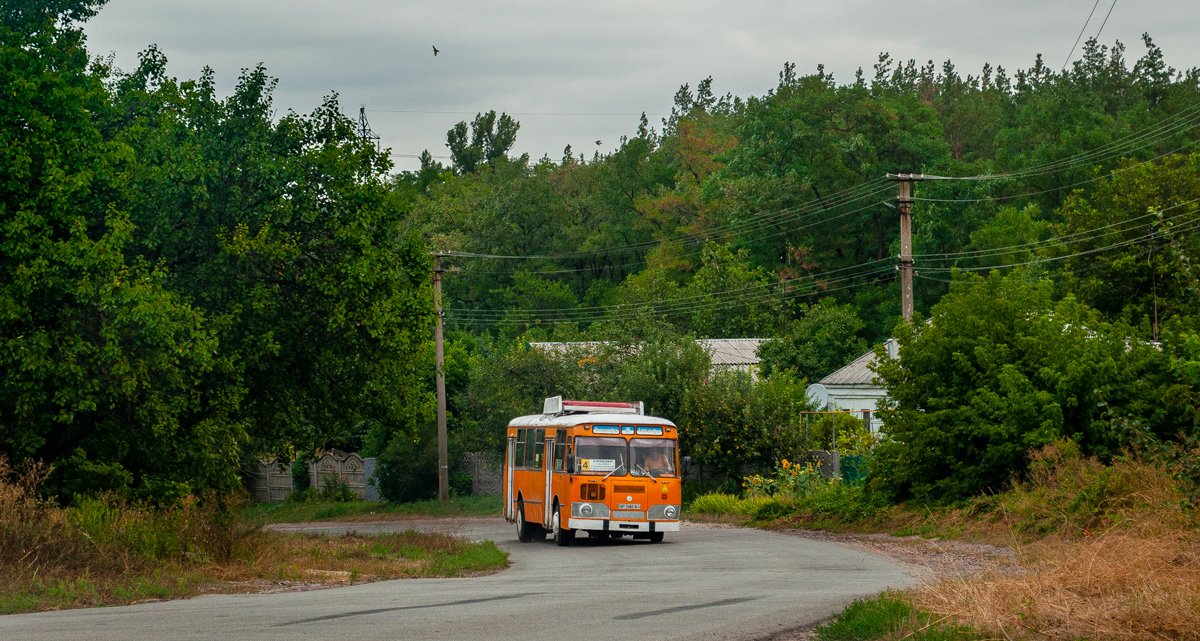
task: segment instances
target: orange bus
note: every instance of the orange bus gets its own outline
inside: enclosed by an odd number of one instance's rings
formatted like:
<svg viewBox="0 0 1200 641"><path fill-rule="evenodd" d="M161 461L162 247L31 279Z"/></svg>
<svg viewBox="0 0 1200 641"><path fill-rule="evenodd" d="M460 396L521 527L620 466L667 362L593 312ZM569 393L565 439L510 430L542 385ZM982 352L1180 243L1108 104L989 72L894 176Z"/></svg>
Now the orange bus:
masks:
<svg viewBox="0 0 1200 641"><path fill-rule="evenodd" d="M515 418L508 425L504 472L505 518L515 524L520 542L543 539L549 531L558 545L569 545L577 533L584 532L590 537L615 537L628 536L660 543L665 533L679 531L681 496L677 428L670 420L644 415L642 403L608 403L565 400L557 397L546 399L543 413Z"/></svg>

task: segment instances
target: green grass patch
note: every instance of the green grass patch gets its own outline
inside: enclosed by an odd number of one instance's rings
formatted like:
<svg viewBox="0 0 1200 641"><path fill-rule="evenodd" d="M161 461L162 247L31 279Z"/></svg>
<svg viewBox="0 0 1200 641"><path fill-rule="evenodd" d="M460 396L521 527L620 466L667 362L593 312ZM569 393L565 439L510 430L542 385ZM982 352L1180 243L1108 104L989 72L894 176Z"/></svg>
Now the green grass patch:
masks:
<svg viewBox="0 0 1200 641"><path fill-rule="evenodd" d="M929 614L916 609L901 595L889 592L874 598L856 601L848 606L829 623L817 628L817 638L823 641L896 641L903 639L910 641L980 641L991 638L970 627L958 625L935 619Z"/></svg>
<svg viewBox="0 0 1200 641"><path fill-rule="evenodd" d="M755 521L770 522L785 519L799 518L805 522L838 523L851 523L870 518L883 508L865 493L861 486L838 483L825 483L812 488L806 495L794 496L752 497L740 499L730 494L709 493L698 497L688 504L688 511L694 514L746 516Z"/></svg>
<svg viewBox="0 0 1200 641"><path fill-rule="evenodd" d="M468 496L453 498L444 506L437 499L399 504L364 501L296 503L269 503L252 505L243 509L242 516L247 521L260 524L301 522L361 518L377 518L388 515L434 517L485 516L500 515L503 503L501 496Z"/></svg>

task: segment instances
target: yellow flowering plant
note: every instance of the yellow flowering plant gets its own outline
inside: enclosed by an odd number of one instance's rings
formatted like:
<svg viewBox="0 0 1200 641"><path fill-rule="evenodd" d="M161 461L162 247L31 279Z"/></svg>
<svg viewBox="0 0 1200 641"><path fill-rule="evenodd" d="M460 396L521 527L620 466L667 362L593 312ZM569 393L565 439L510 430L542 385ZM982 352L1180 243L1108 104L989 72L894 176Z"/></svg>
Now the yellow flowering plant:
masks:
<svg viewBox="0 0 1200 641"><path fill-rule="evenodd" d="M821 485L831 482L821 477L819 466L812 463L793 463L785 458L777 463L771 475L754 475L743 477L743 487L750 498L782 496L789 497L806 496Z"/></svg>

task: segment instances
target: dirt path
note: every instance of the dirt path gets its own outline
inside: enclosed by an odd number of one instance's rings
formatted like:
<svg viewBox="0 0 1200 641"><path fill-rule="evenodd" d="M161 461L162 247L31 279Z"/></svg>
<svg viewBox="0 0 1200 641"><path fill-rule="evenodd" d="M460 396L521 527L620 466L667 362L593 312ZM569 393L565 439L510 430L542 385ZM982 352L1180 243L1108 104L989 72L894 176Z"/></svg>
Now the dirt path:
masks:
<svg viewBox="0 0 1200 641"><path fill-rule="evenodd" d="M970 543L949 539L925 539L918 536L900 537L884 534L863 534L841 533L798 529L782 531L787 534L814 540L831 541L868 549L884 555L899 563L911 566L914 572L924 581L948 578L965 578L985 571L998 572L1012 572L1018 569L1013 551L1010 547Z"/></svg>
<svg viewBox="0 0 1200 641"><path fill-rule="evenodd" d="M785 534L807 539L835 542L876 552L906 566L924 582L948 578L963 578L985 572L1010 572L1019 571L1013 550L1007 547L940 539L925 539L917 536L899 537L886 534L869 534L837 533L799 529L778 530ZM811 641L816 639L815 625L774 634L759 641Z"/></svg>

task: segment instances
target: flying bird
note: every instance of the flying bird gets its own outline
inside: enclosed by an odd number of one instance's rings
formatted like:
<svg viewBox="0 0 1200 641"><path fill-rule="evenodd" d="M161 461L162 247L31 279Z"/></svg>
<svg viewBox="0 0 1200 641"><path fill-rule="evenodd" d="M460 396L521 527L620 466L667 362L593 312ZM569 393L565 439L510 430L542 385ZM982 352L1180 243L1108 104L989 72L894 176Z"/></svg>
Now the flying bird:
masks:
<svg viewBox="0 0 1200 641"><path fill-rule="evenodd" d="M602 144L602 142L601 140L597 140L596 139L595 144L598 145L598 146Z"/></svg>
<svg viewBox="0 0 1200 641"><path fill-rule="evenodd" d="M439 51L436 46L432 46L433 54L436 57L438 55Z"/></svg>

